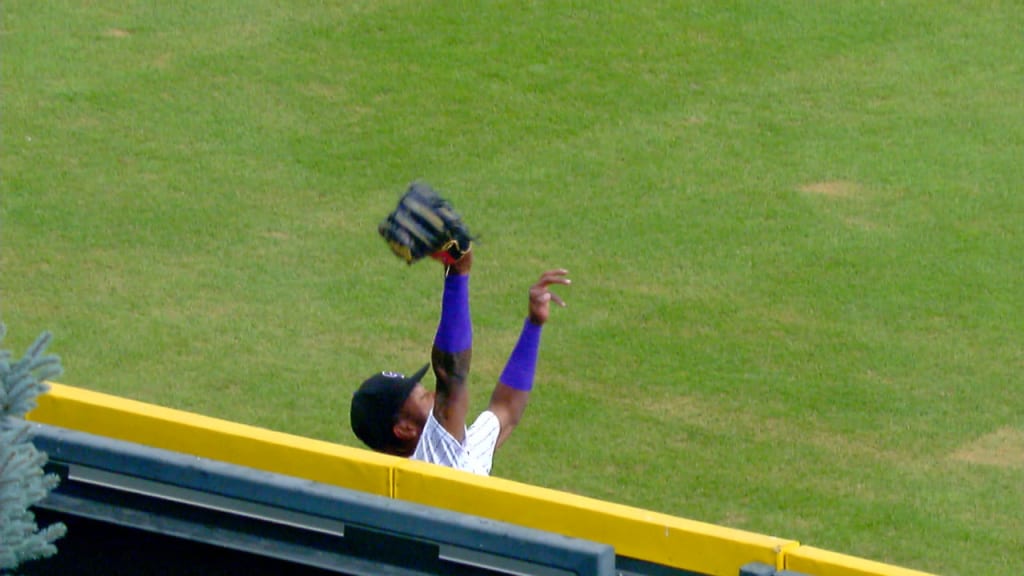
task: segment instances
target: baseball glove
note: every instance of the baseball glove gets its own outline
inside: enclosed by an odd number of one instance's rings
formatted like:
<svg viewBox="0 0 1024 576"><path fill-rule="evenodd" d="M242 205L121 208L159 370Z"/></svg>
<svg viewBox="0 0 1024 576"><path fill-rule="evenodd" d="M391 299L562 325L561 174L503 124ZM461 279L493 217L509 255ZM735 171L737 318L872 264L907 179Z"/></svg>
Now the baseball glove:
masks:
<svg viewBox="0 0 1024 576"><path fill-rule="evenodd" d="M396 209L379 224L378 231L396 255L411 265L426 256L430 256L447 264L453 263L471 250L473 238L464 222L448 201L443 198L429 185L422 183L413 183L399 201Z"/></svg>

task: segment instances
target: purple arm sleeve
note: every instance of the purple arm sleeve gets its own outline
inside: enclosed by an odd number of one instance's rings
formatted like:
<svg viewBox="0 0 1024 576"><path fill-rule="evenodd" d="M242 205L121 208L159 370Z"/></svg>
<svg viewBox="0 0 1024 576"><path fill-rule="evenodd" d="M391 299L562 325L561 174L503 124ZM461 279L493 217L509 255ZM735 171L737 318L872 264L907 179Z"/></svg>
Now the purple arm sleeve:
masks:
<svg viewBox="0 0 1024 576"><path fill-rule="evenodd" d="M464 351L472 347L472 326L469 303L469 275L461 274L449 274L445 279L442 301L441 319L435 336L434 345L442 351L454 354Z"/></svg>
<svg viewBox="0 0 1024 576"><path fill-rule="evenodd" d="M518 341L498 381L512 388L522 391L532 391L542 329L542 325L533 324L528 318L524 325Z"/></svg>

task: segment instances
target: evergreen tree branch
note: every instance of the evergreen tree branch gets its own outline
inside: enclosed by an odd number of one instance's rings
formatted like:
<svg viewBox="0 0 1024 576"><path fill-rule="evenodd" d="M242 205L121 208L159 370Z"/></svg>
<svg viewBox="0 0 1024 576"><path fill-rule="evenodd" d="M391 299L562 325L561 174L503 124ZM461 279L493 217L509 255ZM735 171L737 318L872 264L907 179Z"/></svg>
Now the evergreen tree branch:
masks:
<svg viewBox="0 0 1024 576"><path fill-rule="evenodd" d="M45 497L60 482L57 475L44 473L43 467L47 461L47 455L37 450L31 441L31 426L23 419L36 405L36 398L50 389L46 381L59 375L62 371L59 357L43 353L53 337L47 331L37 338L24 357L12 364L10 350L0 350L0 475L0 571L16 568L24 561L47 557L58 552L54 542L66 533L66 526L59 522L40 529L30 508ZM0 341L6 334L6 327L0 323Z"/></svg>

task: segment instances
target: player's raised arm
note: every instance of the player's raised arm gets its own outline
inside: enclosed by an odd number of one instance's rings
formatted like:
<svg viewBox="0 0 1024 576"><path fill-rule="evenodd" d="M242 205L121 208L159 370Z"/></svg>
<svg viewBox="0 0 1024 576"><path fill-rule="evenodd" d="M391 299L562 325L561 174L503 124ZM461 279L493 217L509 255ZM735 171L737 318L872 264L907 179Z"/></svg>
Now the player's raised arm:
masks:
<svg viewBox="0 0 1024 576"><path fill-rule="evenodd" d="M528 313L519 338L492 394L489 410L496 415L500 423L500 431L496 446L500 447L518 424L526 408L533 386L542 330L549 317L551 301L564 308L565 302L549 289L553 285L569 285L568 271L564 269L554 269L543 273L537 283L530 288Z"/></svg>
<svg viewBox="0 0 1024 576"><path fill-rule="evenodd" d="M436 387L433 413L438 422L460 443L465 439L468 404L468 394L467 383L471 364L473 335L469 301L469 285L473 254L469 252L450 265L446 264L441 315L432 350L432 364L436 379Z"/></svg>

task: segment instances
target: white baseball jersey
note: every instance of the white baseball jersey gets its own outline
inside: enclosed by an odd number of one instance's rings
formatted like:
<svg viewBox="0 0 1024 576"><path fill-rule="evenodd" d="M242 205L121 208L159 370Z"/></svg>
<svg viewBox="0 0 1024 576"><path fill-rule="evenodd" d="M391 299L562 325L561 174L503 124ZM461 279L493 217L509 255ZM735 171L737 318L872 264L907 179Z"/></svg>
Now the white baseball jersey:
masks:
<svg viewBox="0 0 1024 576"><path fill-rule="evenodd" d="M492 466L493 456L500 430L500 423L496 415L489 411L483 411L465 433L465 442L460 444L435 418L432 409L412 458L427 462L482 475L489 475Z"/></svg>

